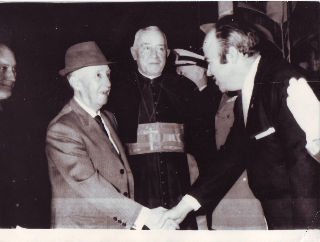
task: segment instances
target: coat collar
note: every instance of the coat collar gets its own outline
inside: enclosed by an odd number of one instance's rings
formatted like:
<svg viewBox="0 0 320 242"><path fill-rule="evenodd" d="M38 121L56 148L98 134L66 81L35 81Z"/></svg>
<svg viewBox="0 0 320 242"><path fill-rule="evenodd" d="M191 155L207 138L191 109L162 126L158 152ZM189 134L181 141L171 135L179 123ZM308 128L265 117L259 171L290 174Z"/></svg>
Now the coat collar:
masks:
<svg viewBox="0 0 320 242"><path fill-rule="evenodd" d="M84 110L74 99L75 98L72 98L69 103L69 104L72 109L78 116L82 124L82 125L87 126L89 125L90 121L92 118L89 113Z"/></svg>
<svg viewBox="0 0 320 242"><path fill-rule="evenodd" d="M264 131L272 125L272 124L269 118L266 114L266 109L265 105L263 101L264 97L269 91L269 85L265 85L274 81L272 78L267 78L268 75L273 74L273 69L275 65L279 63L279 62L265 58L261 58L257 71L255 78L253 90L252 95L249 106L247 119L247 123L246 128L247 132L251 138L258 133Z"/></svg>
<svg viewBox="0 0 320 242"><path fill-rule="evenodd" d="M71 99L69 103L69 104L72 109L77 115L82 125L86 127L90 130L99 129L97 130L101 129L97 123L91 115L87 112L73 99ZM110 132L110 134L117 147L119 150L119 155L121 156L122 160L121 159L122 163L125 159L127 163L125 152L125 151L117 134L114 128L109 119L108 115L103 112L101 112L101 117L102 117ZM114 152L117 156L117 153L114 149ZM108 139L108 143L109 141L111 146L112 145L111 143ZM103 137L105 134L101 133Z"/></svg>

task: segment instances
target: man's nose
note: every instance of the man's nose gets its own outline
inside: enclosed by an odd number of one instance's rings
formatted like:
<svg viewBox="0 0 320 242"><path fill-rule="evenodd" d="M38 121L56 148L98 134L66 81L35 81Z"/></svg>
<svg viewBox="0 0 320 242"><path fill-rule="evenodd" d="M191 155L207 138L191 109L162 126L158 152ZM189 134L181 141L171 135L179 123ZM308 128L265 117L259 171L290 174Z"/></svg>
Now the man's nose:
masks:
<svg viewBox="0 0 320 242"><path fill-rule="evenodd" d="M111 82L110 77L106 76L104 83L104 84L109 90L111 87Z"/></svg>
<svg viewBox="0 0 320 242"><path fill-rule="evenodd" d="M207 69L207 76L213 76L213 74L210 69L210 64Z"/></svg>
<svg viewBox="0 0 320 242"><path fill-rule="evenodd" d="M158 53L157 55L157 50L155 48L151 48L150 56L153 57L157 57Z"/></svg>
<svg viewBox="0 0 320 242"><path fill-rule="evenodd" d="M5 76L6 80L11 80L9 81L15 82L16 80L16 73L14 69L12 68L8 68L6 72L5 71Z"/></svg>

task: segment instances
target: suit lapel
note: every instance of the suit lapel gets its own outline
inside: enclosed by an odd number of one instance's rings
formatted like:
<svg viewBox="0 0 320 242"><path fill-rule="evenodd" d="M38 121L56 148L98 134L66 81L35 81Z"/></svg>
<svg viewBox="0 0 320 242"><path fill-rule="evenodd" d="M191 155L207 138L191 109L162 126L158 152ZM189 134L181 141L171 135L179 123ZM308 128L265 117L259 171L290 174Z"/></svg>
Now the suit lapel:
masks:
<svg viewBox="0 0 320 242"><path fill-rule="evenodd" d="M102 112L101 111L101 115L110 132L110 134L116 145L120 153L121 154L118 154L113 145L103 131L97 122L84 110L80 107L74 99L72 99L69 104L70 104L71 108L76 112L83 126L88 130L87 132L91 134L95 134L98 136L94 138L96 138L100 140L107 145L109 149L114 155L117 159L115 160L120 160L126 168L127 172L131 173L131 170L127 159L126 156L124 148L121 143L108 117ZM133 191L133 188L130 189Z"/></svg>
<svg viewBox="0 0 320 242"><path fill-rule="evenodd" d="M264 80L263 75L269 67L265 58L261 58L260 62L258 66L257 72L255 77L253 90L249 106L248 113L247 121L246 130L250 138L253 138L257 134L269 128L270 124L266 115L265 108L263 102L263 97L267 87Z"/></svg>
<svg viewBox="0 0 320 242"><path fill-rule="evenodd" d="M120 160L124 166L126 170L127 174L128 182L128 188L129 190L130 196L133 200L134 196L134 182L130 166L126 156L125 150L121 142L110 121L108 116L102 112L101 111L101 116L103 119L108 128L109 128L110 134L118 149L120 153Z"/></svg>
<svg viewBox="0 0 320 242"><path fill-rule="evenodd" d="M115 131L109 119L105 114L101 112L101 116L103 119L103 120L108 128L110 132L110 135L112 138L119 151L119 154L122 159L122 160L126 159L125 151L122 145L120 140L119 140L118 136Z"/></svg>
<svg viewBox="0 0 320 242"><path fill-rule="evenodd" d="M70 104L71 108L76 112L84 128L87 130L88 134L96 134L92 136L94 137L92 138L101 140L102 141L98 143L106 143L113 154L118 157L118 154L113 145L110 141L109 139L99 125L86 111L82 109L74 99L73 98L70 102Z"/></svg>
<svg viewBox="0 0 320 242"><path fill-rule="evenodd" d="M245 129L244 120L242 104L242 94L240 93L237 98L235 102L234 109L234 113L236 118L237 117L234 122L238 124L235 124L242 129Z"/></svg>
<svg viewBox="0 0 320 242"><path fill-rule="evenodd" d="M103 120L109 129L110 133L120 152L120 157L112 144L109 139L99 125L86 111L82 109L74 99L73 99L68 103L71 108L77 115L82 125L84 130L91 139L94 145L99 146L99 149L96 149L96 152L101 152L98 156L98 161L95 165L99 168L100 167L106 169L106 167L112 164L105 164L114 162L119 164L126 169L126 171L128 182L128 190L131 198L134 198L134 183L132 173L128 161L126 157L125 152L117 135L109 119L106 115L102 114Z"/></svg>
<svg viewBox="0 0 320 242"><path fill-rule="evenodd" d="M250 132L251 134L250 130L252 129L255 123L254 117L253 112L254 114L255 102L256 104L255 100L258 92L262 85L262 81L261 83L262 77L262 71L264 59L262 58L261 58L259 63L258 66L254 81L254 84L250 101L247 116L247 123L246 128L249 134Z"/></svg>

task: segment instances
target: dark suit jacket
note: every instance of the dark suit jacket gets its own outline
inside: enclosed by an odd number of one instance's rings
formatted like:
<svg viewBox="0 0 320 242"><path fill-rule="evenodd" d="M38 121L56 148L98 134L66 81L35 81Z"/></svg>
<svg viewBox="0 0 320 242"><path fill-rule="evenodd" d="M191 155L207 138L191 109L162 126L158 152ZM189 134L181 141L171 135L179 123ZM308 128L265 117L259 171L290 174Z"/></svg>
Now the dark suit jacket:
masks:
<svg viewBox="0 0 320 242"><path fill-rule="evenodd" d="M211 169L209 175L200 177L190 192L202 205L211 204L216 205L239 176L243 170L247 168L249 184L254 194L261 202L268 224L269 229L284 229L318 227L320 219L317 214L319 210L320 174L320 165L309 156L305 148L306 142L305 134L299 126L290 112L286 103L288 83L291 77L298 78L302 76L290 65L284 61L268 60L261 58L255 78L254 88L248 113L247 126L244 127L242 106L240 95L235 105L235 122L227 141L224 151L220 153L220 159ZM276 131L260 138L257 136L270 128Z"/></svg>
<svg viewBox="0 0 320 242"><path fill-rule="evenodd" d="M39 117L36 113L34 107L21 99L13 96L8 100L1 102L0 106L3 105L3 110L0 111L0 207L0 228L14 228L18 225L25 228L48 228L50 225L50 188L47 169L44 154L44 140L39 137L42 130L40 126Z"/></svg>
<svg viewBox="0 0 320 242"><path fill-rule="evenodd" d="M142 207L141 205L133 201L134 195L133 177L121 143L115 131L115 120L112 114L106 111L102 116L110 131L110 133L120 152L120 156L116 151L103 131L96 121L72 99L51 122L48 127L47 136L46 152L49 164L50 179L52 186L52 227L59 227L84 228L120 228L131 227L136 219Z"/></svg>

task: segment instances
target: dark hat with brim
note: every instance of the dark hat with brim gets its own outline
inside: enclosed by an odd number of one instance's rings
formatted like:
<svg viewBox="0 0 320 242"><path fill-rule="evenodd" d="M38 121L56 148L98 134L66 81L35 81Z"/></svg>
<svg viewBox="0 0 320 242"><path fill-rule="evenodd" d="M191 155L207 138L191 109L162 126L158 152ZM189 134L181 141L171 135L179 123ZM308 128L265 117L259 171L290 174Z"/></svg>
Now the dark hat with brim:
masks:
<svg viewBox="0 0 320 242"><path fill-rule="evenodd" d="M64 76L72 72L82 68L85 67L92 66L107 65L113 63L113 62L107 60L98 46L94 41L88 41L90 42L85 42L76 44L68 48L66 52L65 59L65 68L59 71L60 76Z"/></svg>
<svg viewBox="0 0 320 242"><path fill-rule="evenodd" d="M205 60L204 56L201 55L191 51L183 49L175 49L172 51L176 54L176 58L174 64L176 66L181 66L196 65L203 68L207 68L207 64Z"/></svg>

